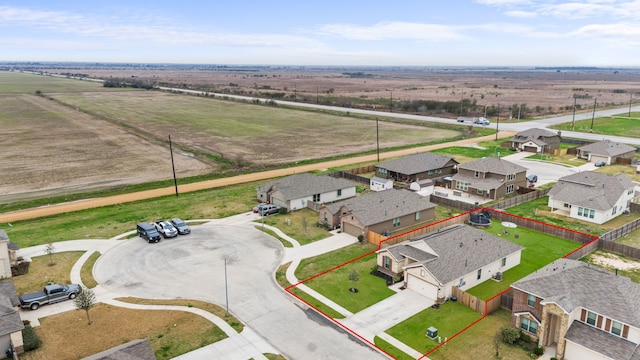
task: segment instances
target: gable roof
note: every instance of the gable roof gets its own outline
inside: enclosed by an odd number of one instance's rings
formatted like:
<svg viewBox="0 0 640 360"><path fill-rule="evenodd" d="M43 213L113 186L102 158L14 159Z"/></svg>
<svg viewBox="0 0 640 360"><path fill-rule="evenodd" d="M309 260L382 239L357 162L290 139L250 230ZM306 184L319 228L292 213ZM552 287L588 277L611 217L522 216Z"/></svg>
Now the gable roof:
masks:
<svg viewBox="0 0 640 360"><path fill-rule="evenodd" d="M348 188L355 187L354 183L348 180L340 178L334 178L327 175L321 175L317 176L309 173L301 173L275 180L257 187L260 191L265 192L275 189L283 195L285 201L296 199Z"/></svg>
<svg viewBox="0 0 640 360"><path fill-rule="evenodd" d="M573 205L601 211L611 209L625 192L635 187L633 181L627 176L623 174L611 175L590 171L585 171L561 177L549 192L548 195L555 200L565 202Z"/></svg>
<svg viewBox="0 0 640 360"><path fill-rule="evenodd" d="M376 167L403 174L415 174L425 172L432 170L440 169L446 166L452 166L458 164L453 158L439 155L428 152L413 154L378 164Z"/></svg>
<svg viewBox="0 0 640 360"><path fill-rule="evenodd" d="M85 358L82 360L155 360L157 359L148 340L142 340L134 340L124 344L93 355Z"/></svg>
<svg viewBox="0 0 640 360"><path fill-rule="evenodd" d="M484 173L491 173L503 175L515 174L522 172L526 172L527 168L497 157L486 157L467 163L458 165L458 169L461 169L473 171L478 171Z"/></svg>
<svg viewBox="0 0 640 360"><path fill-rule="evenodd" d="M591 350L604 355L612 359L617 359L640 360L640 350L637 344L618 336L613 335L595 327L574 320L565 335L565 339L581 345Z"/></svg>
<svg viewBox="0 0 640 360"><path fill-rule="evenodd" d="M526 130L519 132L514 136L512 137L511 142L522 143L529 141L532 141L537 144L544 145L548 144L542 139L546 138L560 136L556 133L545 129L535 128L531 128Z"/></svg>
<svg viewBox="0 0 640 360"><path fill-rule="evenodd" d="M406 215L433 208L436 206L430 202L428 197L422 196L412 191L404 189L391 189L384 191L367 193L356 197L325 205L332 214L336 214L342 207L346 207L351 213L355 217L365 226L375 225L388 220Z"/></svg>
<svg viewBox="0 0 640 360"><path fill-rule="evenodd" d="M14 283L10 280L0 281L0 336L20 331L24 328L22 321L18 312L13 308L19 304L19 302Z"/></svg>
<svg viewBox="0 0 640 360"><path fill-rule="evenodd" d="M577 148L582 152L589 152L596 155L615 156L621 155L632 151L636 151L635 147L625 144L611 141L607 139L602 141L582 146Z"/></svg>
<svg viewBox="0 0 640 360"><path fill-rule="evenodd" d="M555 303L569 313L578 308L583 308L613 319L640 328L640 304L637 300L640 296L640 284L633 283L629 278L615 275L609 272L583 262L567 259L560 259L544 267L513 284L512 287L543 299L542 303Z"/></svg>
<svg viewBox="0 0 640 360"><path fill-rule="evenodd" d="M485 266L508 256L523 249L521 246L467 225L457 224L389 247L380 251L387 250L395 256L409 257L418 261L405 267L425 266L437 279L440 283L445 284L458 279Z"/></svg>

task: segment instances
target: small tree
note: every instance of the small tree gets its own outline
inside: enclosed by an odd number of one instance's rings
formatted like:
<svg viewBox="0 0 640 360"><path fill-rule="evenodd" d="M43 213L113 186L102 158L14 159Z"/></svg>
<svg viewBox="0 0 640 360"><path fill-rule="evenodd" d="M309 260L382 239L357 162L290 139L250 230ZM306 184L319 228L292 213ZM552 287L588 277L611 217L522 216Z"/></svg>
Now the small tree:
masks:
<svg viewBox="0 0 640 360"><path fill-rule="evenodd" d="M520 337L520 331L516 328L509 326L504 326L500 329L502 341L508 344L514 344Z"/></svg>
<svg viewBox="0 0 640 360"><path fill-rule="evenodd" d="M349 274L348 276L349 280L353 283L353 287L349 289L352 292L357 292L356 283L360 280L360 276L358 272L354 268Z"/></svg>
<svg viewBox="0 0 640 360"><path fill-rule="evenodd" d="M77 310L84 310L86 313L88 321L88 325L92 324L89 314L89 310L95 305L96 299L93 290L87 288L82 285L81 291L79 292L74 300L74 303Z"/></svg>
<svg viewBox="0 0 640 360"><path fill-rule="evenodd" d="M495 350L495 356L496 358L500 358L500 347L502 340L502 335L500 330L497 330L495 334L493 339L493 343Z"/></svg>
<svg viewBox="0 0 640 360"><path fill-rule="evenodd" d="M45 252L48 256L49 254L49 266L53 266L54 265L53 260L53 255L55 252L55 248L53 244L54 243L48 243L45 248Z"/></svg>

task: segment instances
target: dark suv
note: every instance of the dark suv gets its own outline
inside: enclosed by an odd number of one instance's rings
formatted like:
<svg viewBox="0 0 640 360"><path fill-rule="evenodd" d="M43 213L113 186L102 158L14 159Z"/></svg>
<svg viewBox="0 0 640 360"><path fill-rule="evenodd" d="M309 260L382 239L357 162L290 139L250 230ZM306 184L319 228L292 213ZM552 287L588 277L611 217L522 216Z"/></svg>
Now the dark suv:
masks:
<svg viewBox="0 0 640 360"><path fill-rule="evenodd" d="M157 242L161 241L161 235L154 226L147 222L142 222L137 225L137 234L148 241L148 243Z"/></svg>

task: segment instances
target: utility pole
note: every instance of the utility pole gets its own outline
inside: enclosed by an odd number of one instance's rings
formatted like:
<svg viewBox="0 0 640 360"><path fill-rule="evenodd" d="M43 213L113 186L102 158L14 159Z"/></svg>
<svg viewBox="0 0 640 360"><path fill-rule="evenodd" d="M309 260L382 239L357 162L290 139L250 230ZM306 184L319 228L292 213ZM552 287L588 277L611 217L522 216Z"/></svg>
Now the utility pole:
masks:
<svg viewBox="0 0 640 360"><path fill-rule="evenodd" d="M500 106L498 103L497 111L497 115L496 130L495 140L497 141L498 140L499 124Z"/></svg>
<svg viewBox="0 0 640 360"><path fill-rule="evenodd" d="M225 316L228 316L229 314L228 296L228 292L227 273L227 262L228 256L225 256L224 259L224 267L225 283L225 287L226 307L226 312Z"/></svg>
<svg viewBox="0 0 640 360"><path fill-rule="evenodd" d="M393 90L390 90L390 112L393 112L393 99L392 94L393 96Z"/></svg>
<svg viewBox="0 0 640 360"><path fill-rule="evenodd" d="M633 92L631 92L630 95L629 110L628 117L631 117L631 112L632 100Z"/></svg>
<svg viewBox="0 0 640 360"><path fill-rule="evenodd" d="M574 131L575 126L575 122L576 106L576 97L574 93L573 115L572 124L571 130Z"/></svg>
<svg viewBox="0 0 640 360"><path fill-rule="evenodd" d="M177 181L175 170L173 153L172 148L172 144L170 134L168 136L169 140L170 150L172 167L174 182L175 192L176 196L179 196L178 192Z"/></svg>
<svg viewBox="0 0 640 360"><path fill-rule="evenodd" d="M521 115L521 105L523 104L519 104L518 111L518 116L517 121L519 122Z"/></svg>
<svg viewBox="0 0 640 360"><path fill-rule="evenodd" d="M379 140L379 132L378 121L378 117L376 117L376 134L377 152L377 159L378 163L380 160L379 153L380 155Z"/></svg>
<svg viewBox="0 0 640 360"><path fill-rule="evenodd" d="M590 132L593 132L593 128L595 113L597 102L597 98L595 98L594 101L593 111L592 114L592 118Z"/></svg>

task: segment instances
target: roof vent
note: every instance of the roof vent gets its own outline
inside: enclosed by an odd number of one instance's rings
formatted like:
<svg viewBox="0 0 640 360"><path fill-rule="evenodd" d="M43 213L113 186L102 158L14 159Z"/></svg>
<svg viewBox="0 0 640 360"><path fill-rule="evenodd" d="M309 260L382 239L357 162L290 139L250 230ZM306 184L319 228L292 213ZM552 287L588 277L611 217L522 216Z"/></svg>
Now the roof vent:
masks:
<svg viewBox="0 0 640 360"><path fill-rule="evenodd" d="M463 247L463 243L461 241L459 244L459 247Z"/></svg>

